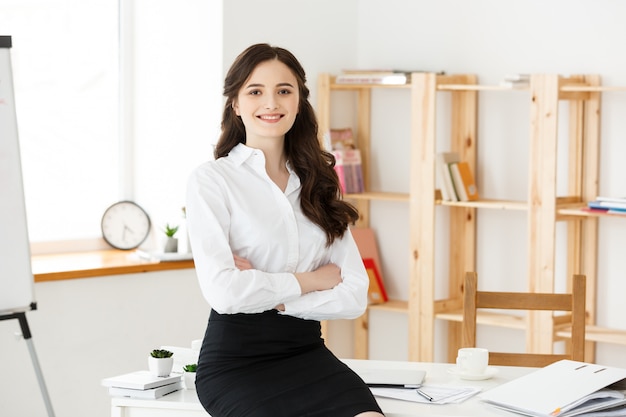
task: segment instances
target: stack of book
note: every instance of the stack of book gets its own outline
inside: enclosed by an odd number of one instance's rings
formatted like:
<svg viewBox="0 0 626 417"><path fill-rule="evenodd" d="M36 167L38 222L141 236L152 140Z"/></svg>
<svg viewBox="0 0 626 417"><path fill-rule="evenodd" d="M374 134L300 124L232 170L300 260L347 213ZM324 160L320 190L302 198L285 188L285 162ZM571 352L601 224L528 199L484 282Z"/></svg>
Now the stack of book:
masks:
<svg viewBox="0 0 626 417"><path fill-rule="evenodd" d="M599 211L611 214L617 214L626 215L626 197L622 198L605 197L599 196L596 199L596 200L588 202L588 209L592 211Z"/></svg>
<svg viewBox="0 0 626 417"><path fill-rule="evenodd" d="M370 84L393 85L402 85L407 84L410 80L410 73L401 71L389 70L344 70L344 72L336 77L335 82L338 84Z"/></svg>
<svg viewBox="0 0 626 417"><path fill-rule="evenodd" d="M172 374L166 377L158 377L154 376L148 371L138 371L113 377L102 380L102 385L109 388L109 394L113 396L119 396L135 398L156 399L183 388L182 379L181 374Z"/></svg>
<svg viewBox="0 0 626 417"><path fill-rule="evenodd" d="M362 161L360 151L354 147L354 141L351 127L341 129L331 129L330 136L332 149L331 151L335 158L335 171L339 178L341 190L343 194L361 193L364 191L364 183L362 169Z"/></svg>
<svg viewBox="0 0 626 417"><path fill-rule="evenodd" d="M421 73L429 71L419 70L410 70L410 71L391 69L346 69L335 78L335 83L340 84L369 84L392 85L403 85L411 83L411 74L419 72ZM440 75L444 74L444 71L435 72Z"/></svg>
<svg viewBox="0 0 626 417"><path fill-rule="evenodd" d="M454 152L437 153L436 160L436 167L440 180L440 187L442 194L443 201L474 201L479 199L479 195L474 178L468 163L460 160L458 153Z"/></svg>
<svg viewBox="0 0 626 417"><path fill-rule="evenodd" d="M521 89L530 87L530 74L510 74L505 76L503 80L500 84L501 86L509 88L519 88Z"/></svg>

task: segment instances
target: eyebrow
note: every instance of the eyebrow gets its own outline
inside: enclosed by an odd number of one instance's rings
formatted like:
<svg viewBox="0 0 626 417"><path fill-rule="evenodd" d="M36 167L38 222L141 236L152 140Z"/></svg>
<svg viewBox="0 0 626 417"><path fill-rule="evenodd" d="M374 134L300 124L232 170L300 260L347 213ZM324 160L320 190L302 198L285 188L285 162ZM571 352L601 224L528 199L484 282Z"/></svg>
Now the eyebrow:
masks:
<svg viewBox="0 0 626 417"><path fill-rule="evenodd" d="M280 83L275 86L279 87L283 87L287 86L288 87L295 88L291 83L285 82L284 83ZM247 88L251 88L264 87L264 85L259 83L255 83L257 84L250 84L245 87Z"/></svg>

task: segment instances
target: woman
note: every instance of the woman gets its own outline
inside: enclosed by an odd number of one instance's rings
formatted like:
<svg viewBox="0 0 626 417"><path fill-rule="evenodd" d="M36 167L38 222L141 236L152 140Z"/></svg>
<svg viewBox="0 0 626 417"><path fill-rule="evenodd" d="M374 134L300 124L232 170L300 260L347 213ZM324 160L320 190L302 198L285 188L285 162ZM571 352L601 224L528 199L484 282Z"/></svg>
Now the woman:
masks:
<svg viewBox="0 0 626 417"><path fill-rule="evenodd" d="M293 417L297 416L368 417L381 416L382 412L364 382L325 347L320 331L320 320L359 317L366 309L368 280L360 255L348 228L359 217L356 208L341 200L333 156L320 148L315 114L309 102L304 70L288 50L258 43L250 47L237 57L226 77L224 91L226 99L222 123L222 133L215 150L215 159L198 167L190 177L186 207L189 230L200 287L212 310L200 354L196 379L197 392L203 406L213 417L250 416Z"/></svg>

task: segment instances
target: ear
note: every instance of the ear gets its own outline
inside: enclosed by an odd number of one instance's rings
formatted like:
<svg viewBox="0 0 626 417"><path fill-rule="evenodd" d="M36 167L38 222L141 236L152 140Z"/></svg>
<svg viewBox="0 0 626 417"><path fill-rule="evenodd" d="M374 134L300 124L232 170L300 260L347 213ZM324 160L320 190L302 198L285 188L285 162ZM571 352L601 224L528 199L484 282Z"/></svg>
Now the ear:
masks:
<svg viewBox="0 0 626 417"><path fill-rule="evenodd" d="M239 109L238 105L236 101L233 101L231 104L231 106L235 112L236 115L239 116L240 116Z"/></svg>

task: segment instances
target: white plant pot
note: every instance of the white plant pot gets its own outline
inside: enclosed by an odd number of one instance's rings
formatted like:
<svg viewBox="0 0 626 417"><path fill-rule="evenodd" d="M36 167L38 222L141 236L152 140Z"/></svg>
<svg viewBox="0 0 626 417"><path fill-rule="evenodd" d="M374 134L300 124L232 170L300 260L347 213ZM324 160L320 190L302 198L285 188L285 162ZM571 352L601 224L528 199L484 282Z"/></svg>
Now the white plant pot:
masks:
<svg viewBox="0 0 626 417"><path fill-rule="evenodd" d="M196 373L194 372L184 372L183 374L183 378L184 384L186 389L191 390L195 390L195 383Z"/></svg>
<svg viewBox="0 0 626 417"><path fill-rule="evenodd" d="M168 237L165 242L164 251L166 253L177 253L178 251L178 238Z"/></svg>
<svg viewBox="0 0 626 417"><path fill-rule="evenodd" d="M169 376L172 370L173 366L173 357L165 358L155 358L149 355L148 360L149 371L152 375L158 377L164 377Z"/></svg>

